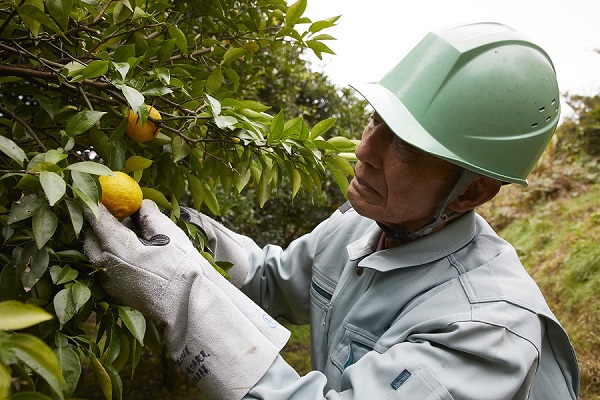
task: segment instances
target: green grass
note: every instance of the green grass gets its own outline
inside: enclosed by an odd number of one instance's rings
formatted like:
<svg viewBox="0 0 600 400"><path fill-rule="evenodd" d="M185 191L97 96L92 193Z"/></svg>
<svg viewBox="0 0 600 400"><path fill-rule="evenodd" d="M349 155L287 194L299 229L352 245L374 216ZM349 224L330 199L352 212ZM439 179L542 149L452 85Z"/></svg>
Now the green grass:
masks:
<svg viewBox="0 0 600 400"><path fill-rule="evenodd" d="M516 199L515 187L500 195L495 204L506 206L496 208L492 205L480 211L494 224L495 220L501 227L497 233L514 245L523 263L540 287L553 311L570 336L576 351L581 371L581 400L600 400L600 184L596 183L578 187L577 191L560 191L549 197L543 197L522 211L511 220L507 215L507 198Z"/></svg>
<svg viewBox="0 0 600 400"><path fill-rule="evenodd" d="M301 376L311 371L310 350L310 325L294 325L284 322L281 323L292 332L290 339L280 354Z"/></svg>

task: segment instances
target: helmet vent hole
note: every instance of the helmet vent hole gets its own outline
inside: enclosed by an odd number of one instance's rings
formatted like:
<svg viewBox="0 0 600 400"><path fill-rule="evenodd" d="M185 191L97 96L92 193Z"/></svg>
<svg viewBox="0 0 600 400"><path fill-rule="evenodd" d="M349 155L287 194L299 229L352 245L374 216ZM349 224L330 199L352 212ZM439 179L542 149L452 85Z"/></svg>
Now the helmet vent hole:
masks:
<svg viewBox="0 0 600 400"><path fill-rule="evenodd" d="M553 99L551 103L551 105L554 105L556 103L556 99Z"/></svg>
<svg viewBox="0 0 600 400"><path fill-rule="evenodd" d="M532 126L532 128L536 128L538 125L538 123L533 123Z"/></svg>
<svg viewBox="0 0 600 400"><path fill-rule="evenodd" d="M551 118L549 115L546 119L546 122L549 122Z"/></svg>
<svg viewBox="0 0 600 400"><path fill-rule="evenodd" d="M545 107L541 107L539 110L539 112L544 112L545 111Z"/></svg>

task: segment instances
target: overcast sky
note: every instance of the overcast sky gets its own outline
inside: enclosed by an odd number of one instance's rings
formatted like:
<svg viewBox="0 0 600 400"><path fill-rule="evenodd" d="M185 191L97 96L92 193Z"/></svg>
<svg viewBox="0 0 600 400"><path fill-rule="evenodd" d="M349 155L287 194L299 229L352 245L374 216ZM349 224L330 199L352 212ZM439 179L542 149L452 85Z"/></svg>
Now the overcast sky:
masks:
<svg viewBox="0 0 600 400"><path fill-rule="evenodd" d="M377 81L430 31L445 26L462 22L485 21L501 22L525 33L548 52L556 67L560 90L572 94L595 95L600 93L600 54L593 51L600 48L600 0L411 0L308 0L308 6L304 15L314 21L341 14L336 26L326 31L338 40L325 42L336 52L336 56L325 56L323 61L315 60L317 68L325 72L335 84L343 86L353 82Z"/></svg>

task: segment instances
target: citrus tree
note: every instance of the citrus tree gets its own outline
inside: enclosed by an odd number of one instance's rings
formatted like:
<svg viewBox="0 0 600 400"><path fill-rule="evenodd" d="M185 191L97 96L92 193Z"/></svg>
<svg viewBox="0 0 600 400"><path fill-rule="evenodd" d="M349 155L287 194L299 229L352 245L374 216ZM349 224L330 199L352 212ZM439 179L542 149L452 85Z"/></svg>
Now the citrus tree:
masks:
<svg viewBox="0 0 600 400"><path fill-rule="evenodd" d="M335 118L311 121L273 109L253 96L264 84L261 56L291 46L307 47L318 56L331 51L323 41L334 39L323 31L334 25L336 18L314 21L305 16L306 0L287 5L284 0L155 0L0 0L0 222L2 229L0 285L0 398L67 398L76 396L84 375L82 364L89 365L107 400L122 398L121 370L128 364L134 372L143 348L161 351L159 329L135 309L116 304L102 291L98 274L81 251L81 238L85 231L84 208L97 215L101 190L98 178L121 170L139 182L144 196L157 202L202 248L203 236L179 219L180 204L203 207L215 215L220 213L219 193L241 192L251 187L261 207L286 178L292 198L301 191L319 194L324 177L330 173L344 193L352 167L344 153L353 151L355 143L338 135L325 140L322 135L333 127Z"/></svg>

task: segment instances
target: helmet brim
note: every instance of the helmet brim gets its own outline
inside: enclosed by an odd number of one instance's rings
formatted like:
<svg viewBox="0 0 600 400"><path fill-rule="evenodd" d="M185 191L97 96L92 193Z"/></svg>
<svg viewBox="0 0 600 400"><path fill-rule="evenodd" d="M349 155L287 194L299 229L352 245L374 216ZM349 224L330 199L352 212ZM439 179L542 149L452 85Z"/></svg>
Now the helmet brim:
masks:
<svg viewBox="0 0 600 400"><path fill-rule="evenodd" d="M502 176L496 173L490 171L484 170L477 166L467 163L458 155L451 151L437 140L423 127L406 107L398 98L397 96L379 83L354 83L349 85L361 95L373 108L388 126L399 138L413 146L427 153L445 160L451 163L482 174L496 178L502 181L517 183L523 186L528 186L527 180L520 179L513 177Z"/></svg>

